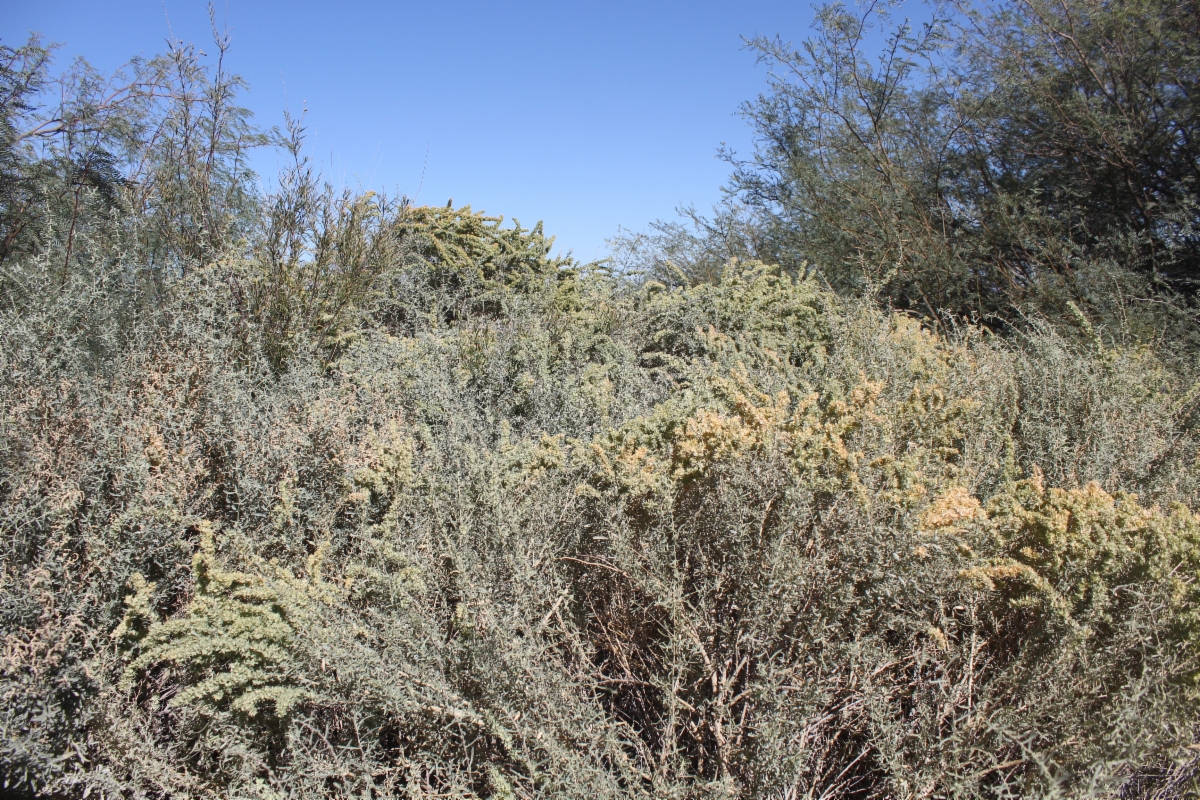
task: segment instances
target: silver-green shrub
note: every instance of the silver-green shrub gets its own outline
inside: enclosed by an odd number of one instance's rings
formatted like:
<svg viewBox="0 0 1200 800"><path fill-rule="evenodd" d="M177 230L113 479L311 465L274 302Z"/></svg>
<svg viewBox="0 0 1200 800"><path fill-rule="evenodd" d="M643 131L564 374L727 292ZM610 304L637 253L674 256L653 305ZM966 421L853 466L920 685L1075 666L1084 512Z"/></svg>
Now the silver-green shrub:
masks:
<svg viewBox="0 0 1200 800"><path fill-rule="evenodd" d="M1030 324L1004 339L981 327L889 311L756 261L730 260L711 281L688 287L622 280L600 266L553 258L543 230L509 227L466 208L425 208L326 191L300 158L277 194L230 206L233 164L190 194L164 196L153 212L226 220L215 251L184 227L145 228L147 211L115 204L17 148L25 189L74 192L99 210L64 235L57 205L0 262L0 776L6 788L56 797L1181 797L1195 790L1200 631L1194 364L1135 336L1076 318Z"/></svg>

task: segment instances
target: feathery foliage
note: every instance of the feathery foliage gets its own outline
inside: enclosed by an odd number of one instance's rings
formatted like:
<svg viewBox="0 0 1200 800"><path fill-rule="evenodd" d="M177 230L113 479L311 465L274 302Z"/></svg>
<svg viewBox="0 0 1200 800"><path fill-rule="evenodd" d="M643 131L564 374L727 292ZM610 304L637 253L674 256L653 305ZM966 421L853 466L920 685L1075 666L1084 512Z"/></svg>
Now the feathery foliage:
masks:
<svg viewBox="0 0 1200 800"><path fill-rule="evenodd" d="M1191 2L1079 0L973 4L953 1L924 4L919 25L892 15L909 10L895 3L829 4L818 9L814 35L796 47L777 38L757 37L746 43L771 70L769 91L741 109L756 134L756 150L747 156L724 152L733 169L727 199L709 219L687 209L682 222L659 222L651 233L618 237L618 249L627 264L673 284L717 279L726 257L760 258L798 275L815 270L839 292L871 297L936 319L948 313L1008 327L1030 313L1060 318L1073 302L1114 327L1126 326L1144 338L1192 336L1193 325L1161 312L1164 301L1175 308L1174 317L1190 317L1197 270L1197 85L1200 55L1196 8Z"/></svg>
<svg viewBox="0 0 1200 800"><path fill-rule="evenodd" d="M300 121L267 136L235 107L238 80L180 45L164 59L136 64L115 95L80 65L64 78L79 106L38 110L38 89L50 81L48 53L36 40L2 55L0 327L0 778L3 788L54 797L1182 797L1197 790L1200 546L1196 367L1186 343L1140 335L1182 328L1177 295L1157 317L1101 313L1077 295L1067 314L1013 317L1001 334L967 320L874 302L836 278L828 260L805 272L769 248L780 228L736 227L717 258L696 239L704 279L636 280L552 254L548 236L466 208L434 208L331 190L303 157ZM273 194L251 193L244 149L273 139L295 157ZM891 285L929 289L931 276L908 263ZM861 252L860 265L892 269L886 249Z"/></svg>

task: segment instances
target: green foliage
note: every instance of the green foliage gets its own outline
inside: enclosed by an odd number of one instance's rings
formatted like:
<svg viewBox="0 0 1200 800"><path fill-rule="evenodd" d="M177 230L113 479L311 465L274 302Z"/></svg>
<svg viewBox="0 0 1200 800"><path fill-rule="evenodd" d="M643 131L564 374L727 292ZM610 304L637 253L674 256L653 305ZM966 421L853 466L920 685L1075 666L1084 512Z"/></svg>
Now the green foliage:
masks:
<svg viewBox="0 0 1200 800"><path fill-rule="evenodd" d="M1157 0L1132 3L1027 1L1015 3L926 3L919 26L897 16L906 9L894 3L830 4L818 8L813 35L796 47L777 38L757 37L747 44L771 69L769 90L741 110L757 135L753 154L725 153L733 168L728 197L710 219L686 209L680 223L659 223L647 234L619 236L615 242L626 266L671 283L716 279L727 257L758 258L798 275L816 270L837 291L876 298L935 320L949 313L1001 325L1020 325L1022 315L1066 316L1071 302L1142 339L1190 336L1191 324L1179 325L1195 293L1197 258L1196 88L1200 58L1194 4Z"/></svg>
<svg viewBox="0 0 1200 800"><path fill-rule="evenodd" d="M1140 506L1131 494L1109 495L1093 482L1080 489L1045 489L1043 475L1038 471L1032 478L1016 483L990 500L984 516L985 548L998 553L998 560L989 566L972 568L964 574L994 591L1000 583L1014 607L1044 607L1074 623L1109 630L1126 612L1130 588L1149 583L1170 587L1171 617L1177 627L1168 633L1194 647L1197 643L1195 577L1200 572L1199 529L1194 515L1181 504L1168 512ZM975 514L955 522L973 522Z"/></svg>
<svg viewBox="0 0 1200 800"><path fill-rule="evenodd" d="M170 700L172 704L212 712L227 707L253 718L263 703L269 703L274 714L284 717L306 693L288 682L290 646L294 637L294 626L303 597L292 587L274 585L254 575L223 570L217 561L211 524L200 524L200 549L192 561L195 594L183 617L164 622L154 621L143 634L137 629L145 625L147 598L154 588L138 573L132 580L137 593L127 601L130 608L113 637L132 641L141 651L126 670L121 683L128 690L139 673L166 662L177 666L188 676L180 679L188 686Z"/></svg>
<svg viewBox="0 0 1200 800"><path fill-rule="evenodd" d="M685 278L635 281L551 255L547 236L465 208L431 208L331 191L303 158L297 120L283 137L295 160L272 195L241 196L237 149L220 151L223 167L144 182L119 158L91 184L66 171L68 129L50 126L40 154L10 132L37 130L36 87L47 84L44 50L6 51L5 159L0 324L0 742L2 787L61 797L1181 797L1196 791L1197 677L1200 666L1197 372L1186 337L1167 343L1078 296L1062 317L1028 317L1002 337L981 325L896 310L917 296L887 306L853 296L851 273L754 259L787 251L777 229L729 221L723 252L680 234L666 258ZM238 83L186 56L197 95L147 96L101 109L102 136L157 163L190 164L176 126ZM910 259L887 283L891 255L865 248L859 266L883 270L873 286L931 287ZM233 141L211 113L199 130L233 148ZM25 191L64 201L21 206ZM900 203L892 222L927 213Z"/></svg>

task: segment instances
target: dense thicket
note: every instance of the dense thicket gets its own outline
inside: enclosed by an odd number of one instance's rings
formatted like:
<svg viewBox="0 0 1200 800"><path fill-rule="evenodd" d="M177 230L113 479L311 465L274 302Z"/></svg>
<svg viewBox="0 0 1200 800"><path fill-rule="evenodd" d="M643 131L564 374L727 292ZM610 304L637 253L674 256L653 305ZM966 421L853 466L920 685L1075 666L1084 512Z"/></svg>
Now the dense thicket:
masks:
<svg viewBox="0 0 1200 800"><path fill-rule="evenodd" d="M1197 677L1200 673L1200 443L1194 418L1200 383L1185 337L1189 316L1174 274L1125 294L1064 294L1068 316L1011 316L1002 336L967 319L934 313L980 291L950 282L922 317L898 293L861 296L849 267L800 270L781 244L776 263L726 257L704 280L646 281L551 255L550 238L465 208L423 207L329 189L303 158L301 122L264 134L238 106L221 39L214 66L183 45L108 82L81 64L55 79L39 42L0 52L0 669L0 787L50 797L1181 797L1197 790ZM826 242L821 231L769 205L710 226L728 242ZM245 153L271 141L295 158L271 193L256 189ZM1132 251L1186 265L1187 238L1121 228ZM899 270L898 286L935 287L925 265L864 249L855 264ZM1054 226L1053 208L1034 203L1011 218ZM1102 246L1068 237L1083 263L1102 263ZM1125 225L1112 200L1096 197L1097 214ZM691 238L691 252L712 258L715 239ZM1009 268L980 256L980 276Z"/></svg>
<svg viewBox="0 0 1200 800"><path fill-rule="evenodd" d="M1022 0L1016 3L918 5L923 24L895 23L885 3L825 6L817 15L816 34L797 50L780 40L758 37L748 44L771 69L770 90L742 109L757 134L757 149L747 159L728 152L733 168L729 202L710 220L692 213L689 224L661 223L655 236L625 237L635 261L673 282L713 279L729 255L761 258L798 274L815 270L838 291L869 295L928 316L957 313L995 324L1032 311L1061 317L1071 301L1113 321L1140 316L1150 297L1195 296L1200 270L1197 227L1200 184L1197 89L1200 78L1200 12L1191 1Z"/></svg>

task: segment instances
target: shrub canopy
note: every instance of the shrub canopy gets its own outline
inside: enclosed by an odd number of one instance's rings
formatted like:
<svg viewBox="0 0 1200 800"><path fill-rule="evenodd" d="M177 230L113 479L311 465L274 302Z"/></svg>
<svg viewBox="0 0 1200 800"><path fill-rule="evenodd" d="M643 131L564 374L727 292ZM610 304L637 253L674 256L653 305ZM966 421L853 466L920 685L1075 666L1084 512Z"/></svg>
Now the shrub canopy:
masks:
<svg viewBox="0 0 1200 800"><path fill-rule="evenodd" d="M434 208L330 190L302 156L302 125L261 133L235 104L238 80L181 45L107 83L81 64L61 78L63 105L39 109L50 57L36 40L0 56L0 638L0 787L55 797L1172 797L1194 790L1200 665L1197 374L1186 337L1161 340L1190 323L1176 283L1147 312L1105 313L1076 293L1064 316L1030 313L995 331L964 318L919 312L918 287L935 308L998 309L1014 268L986 247L1017 188L978 190L979 227L961 226L990 289L960 285L936 270L962 257L954 238L930 238L896 262L888 231L966 206L918 204L911 159L893 175L839 174L895 199L874 238L837 239L814 206L760 205L742 231L779 247L776 263L734 253L702 281L641 279L551 255L551 238L466 208ZM1068 12L1105 53L1107 29L1128 17L1176 49L1134 63L1183 71L1191 40L1171 32L1188 20L1153 6L1080 6L960 19L1046 47ZM1189 238L1125 219L1138 192L1108 200L1088 193L1110 173L1096 166L1062 197L1127 234L1133 251L1187 266ZM848 247L860 266L897 271L883 296L860 297L846 259L799 271L787 246ZM295 157L272 193L252 192L244 152L272 140ZM1020 175L1050 185L1055 148L1032 132ZM884 79L872 87L943 126L945 107ZM823 59L856 36L843 9L822 15ZM1066 53L1004 86L1028 93L1084 56ZM1014 219L1058 231L1058 207L1042 194ZM818 118L779 94L782 109L778 132ZM1153 195L1170 220L1187 204L1179 187ZM771 179L800 188L803 160ZM1086 261L1108 246L1069 236ZM1012 284L1033 293L1031 260Z"/></svg>

